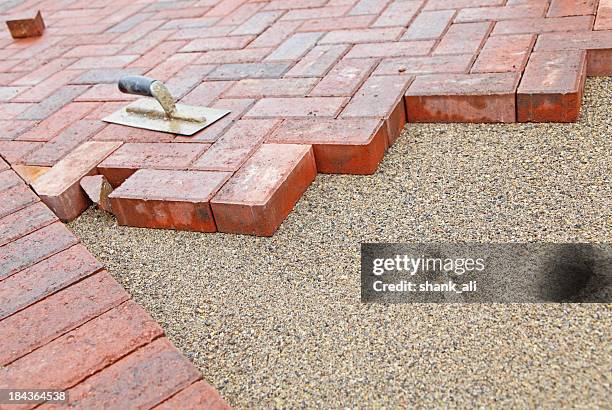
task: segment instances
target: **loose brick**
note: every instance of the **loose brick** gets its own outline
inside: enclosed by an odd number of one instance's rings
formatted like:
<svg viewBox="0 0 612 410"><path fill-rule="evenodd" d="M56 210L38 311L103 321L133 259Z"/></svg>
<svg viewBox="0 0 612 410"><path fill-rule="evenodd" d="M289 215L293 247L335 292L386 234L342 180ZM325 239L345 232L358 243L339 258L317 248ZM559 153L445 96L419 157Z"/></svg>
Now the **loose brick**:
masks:
<svg viewBox="0 0 612 410"><path fill-rule="evenodd" d="M38 197L24 184L21 184L1 192L0 193L0 218L4 217L34 202L38 201Z"/></svg>
<svg viewBox="0 0 612 410"><path fill-rule="evenodd" d="M162 402L171 396L187 387L199 379L199 373L195 367L175 349L165 337L156 340L89 378L68 391L69 398L68 406L78 408L89 408L99 406L105 408L150 408ZM44 405L45 409L60 408L64 405Z"/></svg>
<svg viewBox="0 0 612 410"><path fill-rule="evenodd" d="M600 0L597 12L597 14L594 26L594 30L612 30L612 0Z"/></svg>
<svg viewBox="0 0 612 410"><path fill-rule="evenodd" d="M237 80L245 78L279 78L287 71L290 66L290 63L246 63L242 64L225 64L220 66L209 74L207 78L214 80Z"/></svg>
<svg viewBox="0 0 612 410"><path fill-rule="evenodd" d="M167 143L126 143L98 165L98 171L107 178L113 187L117 187L123 183L127 178L139 169L147 168L150 169L186 170L196 157L209 148L209 144L189 144Z"/></svg>
<svg viewBox="0 0 612 410"><path fill-rule="evenodd" d="M567 16L594 15L597 7L597 0L582 0L578 1L574 0L551 0L551 2L547 13L547 17L562 17Z"/></svg>
<svg viewBox="0 0 612 410"><path fill-rule="evenodd" d="M12 170L7 170L3 171L0 171L0 192L7 190L15 186L23 183L22 179Z"/></svg>
<svg viewBox="0 0 612 410"><path fill-rule="evenodd" d="M41 12L39 10L34 17L26 18L24 15L23 18L7 20L6 24L13 38L39 37L43 34L45 27Z"/></svg>
<svg viewBox="0 0 612 410"><path fill-rule="evenodd" d="M324 32L334 30L357 29L367 29L376 17L372 15L367 15L365 16L350 16L330 18L323 18L308 20L306 21L300 26L298 31L307 32L305 31Z"/></svg>
<svg viewBox="0 0 612 410"><path fill-rule="evenodd" d="M109 196L113 189L110 184L103 175L84 176L80 181L80 185L87 195L89 199L101 209L108 212L112 212L108 196Z"/></svg>
<svg viewBox="0 0 612 410"><path fill-rule="evenodd" d="M389 43L384 43L380 44L376 43L367 43L357 44L353 46L345 58L361 58L382 57L384 58L395 57L428 55L436 42L433 40L426 40L424 41L405 41Z"/></svg>
<svg viewBox="0 0 612 410"><path fill-rule="evenodd" d="M186 142L195 143L208 142L212 143L219 139L228 128L239 119L241 118L246 111L252 107L254 100L250 99L218 99L212 106L213 108L226 109L230 110L231 112L220 120L216 122L212 125L189 137L179 136L173 141L177 142Z"/></svg>
<svg viewBox="0 0 612 410"><path fill-rule="evenodd" d="M4 344L3 348L0 352L0 365L5 365L23 356L63 334L79 326L85 322L109 310L130 298L120 285L108 274L108 273L102 271L44 299L37 303L8 317L0 322L0 336Z"/></svg>
<svg viewBox="0 0 612 410"><path fill-rule="evenodd" d="M43 120L73 100L87 90L88 86L68 85L68 86L64 86L55 92L40 103L35 105L21 113L19 116L20 119L31 120Z"/></svg>
<svg viewBox="0 0 612 410"><path fill-rule="evenodd" d="M181 49L182 52L191 52L217 50L242 49L254 38L251 36L234 36L230 37L224 37L201 39L195 39L190 42Z"/></svg>
<svg viewBox="0 0 612 410"><path fill-rule="evenodd" d="M481 23L452 24L438 45L434 50L433 55L450 54L465 54L476 53L483 43L492 28L492 24L488 22Z"/></svg>
<svg viewBox="0 0 612 410"><path fill-rule="evenodd" d="M394 41L398 39L402 33L403 29L399 27L394 27L392 28L373 28L367 29L347 30L329 31L319 42L319 44L355 43L383 42L388 41Z"/></svg>
<svg viewBox="0 0 612 410"><path fill-rule="evenodd" d="M536 52L532 53L526 68L517 92L517 108L518 122L571 122L576 121L579 115L586 72L586 56L584 51L555 51L551 52Z"/></svg>
<svg viewBox="0 0 612 410"><path fill-rule="evenodd" d="M496 73L494 74L473 74L467 75L455 74L419 76L411 85L406 95L406 107L409 122L514 122L516 117L515 93L521 73Z"/></svg>
<svg viewBox="0 0 612 410"><path fill-rule="evenodd" d="M456 10L441 10L439 11L424 11L420 13L410 25L406 32L402 37L402 40L414 40L437 39L441 37L452 20Z"/></svg>
<svg viewBox="0 0 612 410"><path fill-rule="evenodd" d="M307 97L305 98L265 98L258 101L255 104L246 114L245 118L261 117L262 118L271 118L281 117L285 118L298 117L335 117L340 111L347 98L339 97Z"/></svg>
<svg viewBox="0 0 612 410"><path fill-rule="evenodd" d="M66 105L50 116L26 132L20 135L16 140L25 141L48 141L55 137L57 134L68 126L84 117L100 104L94 103L78 103L74 102Z"/></svg>
<svg viewBox="0 0 612 410"><path fill-rule="evenodd" d="M127 302L107 312L45 345L26 356L19 359L0 371L0 383L16 388L49 389L65 389L73 386L87 377L105 368L136 349L149 343L154 339L162 335L163 331L144 310L132 301Z"/></svg>
<svg viewBox="0 0 612 410"><path fill-rule="evenodd" d="M48 225L57 220L56 216L41 202L37 202L33 204L0 219L0 246L4 245L8 243Z"/></svg>
<svg viewBox="0 0 612 410"><path fill-rule="evenodd" d="M97 165L122 144L115 142L86 142L73 151L52 167L52 169L39 178L31 185L40 197L55 213L63 221L69 221L75 218L85 210L89 203L79 184L80 179L85 176L95 174Z"/></svg>
<svg viewBox="0 0 612 410"><path fill-rule="evenodd" d="M535 35L525 34L523 35L513 35L494 37L489 37L470 71L473 73L518 72L522 72L526 64L535 41Z"/></svg>
<svg viewBox="0 0 612 410"><path fill-rule="evenodd" d="M49 225L1 247L0 258L0 280L16 273L38 262L43 259L61 251L77 243L77 239L60 221Z"/></svg>
<svg viewBox="0 0 612 410"><path fill-rule="evenodd" d="M586 32L573 32L569 35L564 33L546 33L539 36L535 48L536 51L577 50L587 50L587 76L608 76L612 75L612 31L590 31Z"/></svg>
<svg viewBox="0 0 612 410"><path fill-rule="evenodd" d="M296 33L282 43L269 55L263 61L271 62L276 61L297 60L301 57L316 44L323 34L319 32L315 32L311 33Z"/></svg>
<svg viewBox="0 0 612 410"><path fill-rule="evenodd" d="M0 290L0 320L5 318L84 278L102 269L102 265L89 253L83 245L75 245L32 266L20 272L5 279Z"/></svg>
<svg viewBox="0 0 612 410"><path fill-rule="evenodd" d="M15 164L13 167L14 171L28 184L32 184L36 179L44 174L52 168L50 167L32 166Z"/></svg>
<svg viewBox="0 0 612 410"><path fill-rule="evenodd" d="M286 73L285 77L323 77L336 63L345 53L348 49L348 46L344 45L328 45L324 46L316 46L307 54L290 70Z"/></svg>
<svg viewBox="0 0 612 410"><path fill-rule="evenodd" d="M472 63L473 57L470 53L459 55L443 55L428 57L411 57L383 59L372 75L387 75L402 74L407 75L445 73L465 73Z"/></svg>
<svg viewBox="0 0 612 410"><path fill-rule="evenodd" d="M184 410L211 409L209 410L232 410L225 402L213 387L203 381L198 381L167 400L155 408L155 410L173 410L177 408Z"/></svg>
<svg viewBox="0 0 612 410"><path fill-rule="evenodd" d="M380 16L372 25L372 27L392 27L397 26L406 27L417 13L419 10L423 2L420 0L408 1L400 0L396 0L388 6Z"/></svg>
<svg viewBox="0 0 612 410"><path fill-rule="evenodd" d="M352 174L371 174L375 172L384 155L388 143L387 128L381 120L373 118L345 118L341 119L302 119L286 120L268 139L269 143L290 144L303 144L312 145L318 172L325 173Z"/></svg>
<svg viewBox="0 0 612 410"><path fill-rule="evenodd" d="M516 19L540 17L544 17L548 4L547 2L537 2L535 3L522 4L511 6L491 7L465 8L459 11L455 19L455 23L460 23L482 21L495 21L511 19Z"/></svg>
<svg viewBox="0 0 612 410"><path fill-rule="evenodd" d="M317 82L318 78L283 78L281 79L243 79L238 82L227 91L223 93L223 97L230 98L242 98L246 97L250 98L273 97L302 97L307 95Z"/></svg>
<svg viewBox="0 0 612 410"><path fill-rule="evenodd" d="M229 180L211 201L211 205L219 231L228 233L247 234L262 236L270 236L275 232L304 192L316 176L316 166L312 149L309 145L275 144L264 144L256 152Z"/></svg>
<svg viewBox="0 0 612 410"><path fill-rule="evenodd" d="M372 77L367 80L355 95L340 115L341 118L350 118L375 117L384 119L387 129L387 146L391 146L399 136L406 122L404 102L403 97L406 90L412 81L411 77L400 75L393 76L384 76Z"/></svg>
<svg viewBox="0 0 612 410"><path fill-rule="evenodd" d="M210 207L210 199L232 174L228 172L196 171L176 171L144 169L136 172L110 195L111 205L120 225L154 228L186 230L204 232L215 232L216 228Z"/></svg>
<svg viewBox="0 0 612 410"><path fill-rule="evenodd" d="M365 79L371 72L377 63L375 59L343 59L335 65L333 69L322 79L310 93L311 96L352 96Z"/></svg>
<svg viewBox="0 0 612 410"><path fill-rule="evenodd" d="M106 125L103 122L95 120L80 120L75 122L62 131L55 137L41 147L24 158L24 162L29 165L40 166L53 166L64 157L81 144L86 141L94 134L100 130Z"/></svg>
<svg viewBox="0 0 612 410"><path fill-rule="evenodd" d="M191 169L217 171L236 171L257 148L262 144L265 139L279 123L279 120L267 120L239 120L198 159L191 165Z"/></svg>
<svg viewBox="0 0 612 410"><path fill-rule="evenodd" d="M593 16L573 16L571 17L549 18L533 18L525 19L500 21L496 23L491 35L494 36L500 35L537 33L556 32L581 31L590 31L593 24Z"/></svg>

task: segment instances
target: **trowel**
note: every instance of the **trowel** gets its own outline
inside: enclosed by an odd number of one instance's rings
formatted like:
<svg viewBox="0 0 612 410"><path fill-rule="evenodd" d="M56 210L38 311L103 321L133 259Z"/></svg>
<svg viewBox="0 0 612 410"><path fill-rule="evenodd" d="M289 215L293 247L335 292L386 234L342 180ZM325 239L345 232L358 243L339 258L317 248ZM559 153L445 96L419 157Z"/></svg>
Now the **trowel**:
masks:
<svg viewBox="0 0 612 410"><path fill-rule="evenodd" d="M155 79L143 76L125 76L120 78L118 84L119 90L123 93L152 97L136 100L125 107L104 118L103 121L138 128L189 136L216 122L230 112L229 110L208 108L177 103L163 83Z"/></svg>

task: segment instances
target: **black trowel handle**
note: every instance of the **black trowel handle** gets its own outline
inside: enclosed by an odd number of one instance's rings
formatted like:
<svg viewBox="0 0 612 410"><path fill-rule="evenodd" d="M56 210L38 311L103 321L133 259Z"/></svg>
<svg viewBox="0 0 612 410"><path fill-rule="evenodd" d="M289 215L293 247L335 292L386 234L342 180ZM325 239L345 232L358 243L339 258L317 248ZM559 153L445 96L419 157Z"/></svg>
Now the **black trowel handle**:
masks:
<svg viewBox="0 0 612 410"><path fill-rule="evenodd" d="M119 90L123 93L154 97L153 93L151 89L152 84L158 80L143 76L130 75L132 76L125 76L119 79L118 86Z"/></svg>

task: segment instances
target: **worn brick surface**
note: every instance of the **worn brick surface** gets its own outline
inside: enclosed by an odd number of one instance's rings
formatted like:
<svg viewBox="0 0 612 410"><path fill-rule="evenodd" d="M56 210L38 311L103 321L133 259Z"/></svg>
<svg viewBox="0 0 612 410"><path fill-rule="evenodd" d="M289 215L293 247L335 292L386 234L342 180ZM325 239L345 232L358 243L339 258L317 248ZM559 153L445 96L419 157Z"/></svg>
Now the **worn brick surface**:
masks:
<svg viewBox="0 0 612 410"><path fill-rule="evenodd" d="M148 143L147 143L125 143L107 158L98 165L98 169L99 173L103 174L114 187L118 186L137 170L145 168L152 169L161 169L176 170L187 169L196 157L209 148L209 144Z"/></svg>
<svg viewBox="0 0 612 410"><path fill-rule="evenodd" d="M582 51L565 51L537 52L532 53L526 69L517 92L517 108L518 122L566 122L575 121L579 115L583 88L586 75L586 53Z"/></svg>
<svg viewBox="0 0 612 410"><path fill-rule="evenodd" d="M150 408L160 403L198 380L199 374L193 365L176 350L166 338L160 338L91 377L68 391L69 397L68 406L79 408L89 408L98 406L104 408ZM43 409L60 408L63 405L43 405Z"/></svg>
<svg viewBox="0 0 612 410"><path fill-rule="evenodd" d="M182 171L145 169L138 171L131 176L118 188L110 194L111 205L120 225L124 225L154 228L176 229L206 232L213 232L217 230L210 208L210 199L232 174L228 172L206 171Z"/></svg>
<svg viewBox="0 0 612 410"><path fill-rule="evenodd" d="M55 213L62 221L68 221L75 218L86 209L89 203L79 184L80 179L84 176L95 173L97 165L121 145L116 142L87 142L76 149L55 165L47 172L33 182L32 187L40 197Z"/></svg>
<svg viewBox="0 0 612 410"><path fill-rule="evenodd" d="M495 73L497 74L443 75L418 76L406 92L406 105L409 121L418 122L514 122L516 118L515 94L520 75L516 73Z"/></svg>
<svg viewBox="0 0 612 410"><path fill-rule="evenodd" d="M319 82L309 94L311 96L352 96L356 90L370 73L376 64L376 60L372 59L344 59L335 65L333 69Z"/></svg>
<svg viewBox="0 0 612 410"><path fill-rule="evenodd" d="M85 322L107 311L128 299L128 295L114 279L107 273L103 271L92 276L48 297L37 303L8 317L0 322L0 336L5 348L0 350L0 364L5 365L21 357L61 335L79 326Z"/></svg>
<svg viewBox="0 0 612 410"><path fill-rule="evenodd" d="M521 35L513 35L494 37L490 37L485 44L471 69L471 73L522 72L526 64L535 41L535 35L523 34Z"/></svg>
<svg viewBox="0 0 612 410"><path fill-rule="evenodd" d="M440 38L452 20L456 10L441 10L439 11L425 11L419 14L403 35L402 40L413 40L436 39Z"/></svg>
<svg viewBox="0 0 612 410"><path fill-rule="evenodd" d="M311 145L264 144L219 191L211 201L212 208L218 230L222 232L250 234L261 236L270 236L275 232L301 196L316 176L316 166Z"/></svg>
<svg viewBox="0 0 612 410"><path fill-rule="evenodd" d="M102 266L81 244L73 246L50 257L5 279L0 288L0 320L68 286L89 275L101 270Z"/></svg>

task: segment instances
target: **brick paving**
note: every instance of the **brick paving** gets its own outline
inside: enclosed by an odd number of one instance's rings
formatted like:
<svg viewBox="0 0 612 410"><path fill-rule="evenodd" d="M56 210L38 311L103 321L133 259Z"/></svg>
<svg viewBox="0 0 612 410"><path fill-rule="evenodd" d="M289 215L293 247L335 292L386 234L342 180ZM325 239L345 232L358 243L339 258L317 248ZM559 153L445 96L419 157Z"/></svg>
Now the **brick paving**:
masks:
<svg viewBox="0 0 612 410"><path fill-rule="evenodd" d="M69 389L75 406L122 406L125 399L135 407L225 406L217 394L167 341L156 324L127 295L61 222L74 219L91 203L82 186L102 186L102 179L81 179L102 174L114 189L107 202L121 225L270 236L274 233L318 173L372 174L407 122L574 122L579 114L585 77L612 75L612 1L604 0L188 0L180 2L81 0L0 1L0 19L5 20L42 11L47 28L40 38L13 39L7 30L0 31L0 334L4 343L0 358L0 386L21 387L45 386ZM186 137L104 123L101 119L135 98L117 91L116 80L126 74L148 75L164 81L180 102L232 110L228 116L193 136ZM45 368L44 355L57 358L60 368Z"/></svg>

